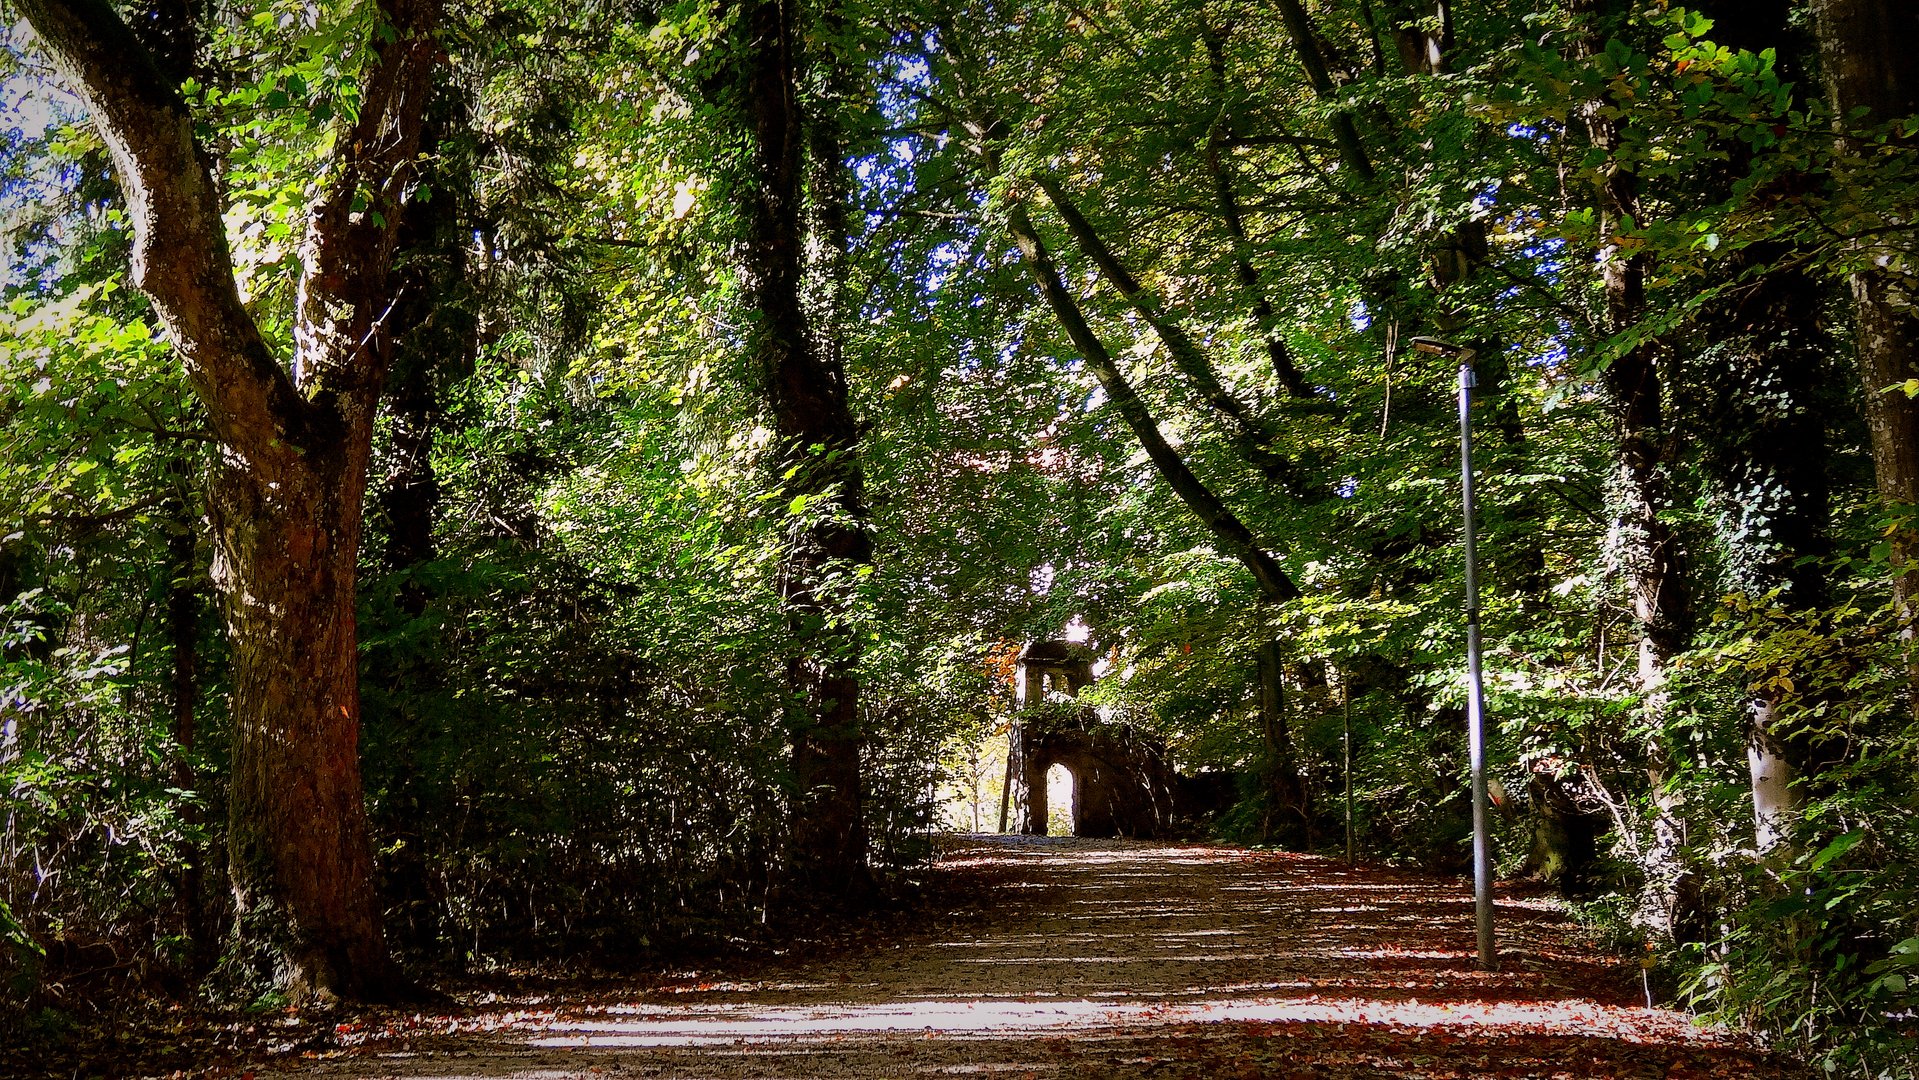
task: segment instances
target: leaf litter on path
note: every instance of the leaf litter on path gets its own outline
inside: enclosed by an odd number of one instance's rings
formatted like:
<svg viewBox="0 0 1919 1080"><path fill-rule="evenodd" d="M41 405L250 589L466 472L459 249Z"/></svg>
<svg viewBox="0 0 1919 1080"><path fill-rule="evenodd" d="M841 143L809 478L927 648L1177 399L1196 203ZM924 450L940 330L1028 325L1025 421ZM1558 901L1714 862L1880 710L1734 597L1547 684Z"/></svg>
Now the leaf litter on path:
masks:
<svg viewBox="0 0 1919 1080"><path fill-rule="evenodd" d="M376 1019L338 1025L329 1047L256 1065L259 1080L360 1077L525 1078L651 1077L710 1080L794 1078L995 1077L1233 1080L1240 1078L1482 1077L1785 1078L1805 1073L1726 1032L1697 1027L1683 1014L1636 1004L1636 967L1593 950L1549 905L1510 894L1500 897L1501 971L1477 970L1470 893L1459 883L1395 871L1350 868L1326 858L1205 845L1063 838L972 837L952 844L928 891L937 898L942 880L990 884L983 909L928 916L904 938L876 938L775 971L700 973L681 980L498 1003L408 1028Z"/></svg>

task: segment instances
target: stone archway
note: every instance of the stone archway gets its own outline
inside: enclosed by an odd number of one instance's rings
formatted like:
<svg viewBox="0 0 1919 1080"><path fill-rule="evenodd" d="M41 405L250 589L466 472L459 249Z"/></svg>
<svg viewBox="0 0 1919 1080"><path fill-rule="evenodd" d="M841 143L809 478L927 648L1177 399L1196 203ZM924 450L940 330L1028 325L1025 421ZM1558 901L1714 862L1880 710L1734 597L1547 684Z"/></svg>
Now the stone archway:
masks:
<svg viewBox="0 0 1919 1080"><path fill-rule="evenodd" d="M1165 835L1172 823L1175 776L1160 745L1120 726L1103 722L1093 710L1071 706L1079 691L1093 682L1090 650L1071 642L1047 641L1030 644L1021 654L1017 695L1021 710L1013 728L1009 772L1017 785L1013 793L1019 833L1044 836L1048 830L1047 770L1064 765L1074 779L1073 834L1088 837L1155 837Z"/></svg>

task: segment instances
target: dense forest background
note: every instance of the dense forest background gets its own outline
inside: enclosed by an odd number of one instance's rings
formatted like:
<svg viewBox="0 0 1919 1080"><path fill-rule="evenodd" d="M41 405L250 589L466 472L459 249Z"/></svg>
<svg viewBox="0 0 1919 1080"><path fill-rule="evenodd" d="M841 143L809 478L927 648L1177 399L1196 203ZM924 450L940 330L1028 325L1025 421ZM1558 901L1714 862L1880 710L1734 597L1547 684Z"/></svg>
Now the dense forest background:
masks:
<svg viewBox="0 0 1919 1080"><path fill-rule="evenodd" d="M1088 696L1194 771L1238 777L1222 836L1301 849L1340 849L1348 760L1360 853L1456 873L1468 857L1455 360L1411 345L1435 337L1477 352L1484 617L1501 874L1554 881L1625 949L1651 948L1663 992L1855 1075L1910 1075L1919 984L1919 658L1912 653L1919 496L1919 14L1901 1L1126 0L989 2L704 0L543 6L535 0L9 0L4 12L0 318L0 964L10 1024L30 1029L117 994L199 995L240 1004L377 997L431 974L557 961L617 968L875 902L925 846L1008 723L1012 656L1077 619L1110 671Z"/></svg>

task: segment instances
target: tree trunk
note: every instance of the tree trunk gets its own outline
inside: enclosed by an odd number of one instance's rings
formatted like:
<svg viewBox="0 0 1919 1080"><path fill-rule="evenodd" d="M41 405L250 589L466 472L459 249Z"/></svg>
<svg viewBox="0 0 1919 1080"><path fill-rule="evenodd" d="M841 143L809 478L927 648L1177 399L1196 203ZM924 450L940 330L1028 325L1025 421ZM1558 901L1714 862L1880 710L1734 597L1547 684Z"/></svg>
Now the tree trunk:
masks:
<svg viewBox="0 0 1919 1080"><path fill-rule="evenodd" d="M1485 222L1468 219L1436 237L1428 253L1431 281L1440 301L1431 318L1442 336L1474 349L1477 357L1475 401L1484 405L1501 450L1519 473L1533 473L1530 448L1514 395L1510 392L1511 372L1503 341L1473 331L1468 312L1445 294L1466 285L1491 256ZM1448 2L1394 5L1393 28L1403 71L1407 76L1444 74L1451 62L1452 36ZM1510 564L1513 589L1527 605L1546 592L1545 536L1540 528L1528 527L1502 553ZM1520 496L1512 514L1529 525L1545 521L1538 494L1529 490Z"/></svg>
<svg viewBox="0 0 1919 1080"><path fill-rule="evenodd" d="M271 946L276 961L275 980L292 998L366 997L385 989L387 957L367 837L358 754L359 689L355 626L355 586L370 416L352 436L359 453L313 461L309 467L286 471L266 493L254 475L229 463L216 469L211 495L217 547L213 578L224 596L232 654L232 706L236 723L229 805L229 859L242 940Z"/></svg>
<svg viewBox="0 0 1919 1080"><path fill-rule="evenodd" d="M1643 751L1654 813L1653 841L1645 857L1648 915L1667 935L1692 922L1690 874L1684 864L1685 830L1676 795L1667 790L1673 768L1663 744L1664 723L1669 707L1668 672L1685 639L1683 582L1678 539L1661 514L1670 505L1663 472L1664 400L1660 342L1641 340L1612 360L1603 377L1614 419L1612 561L1624 576L1639 638L1637 672L1642 727L1650 733ZM1605 325L1614 335L1631 328L1644 313L1647 256L1612 240L1642 222L1636 176L1616 163L1621 137L1618 120L1607 114L1607 101L1591 101L1580 112L1589 141L1609 155L1598 185L1599 235L1605 239L1599 262L1605 301ZM1606 9L1607 0L1579 0L1574 12L1593 20ZM1578 46L1586 57L1602 51L1604 40L1590 27Z"/></svg>
<svg viewBox="0 0 1919 1080"><path fill-rule="evenodd" d="M1235 274L1242 291L1249 298L1252 321L1267 351L1269 362L1283 389L1292 397L1305 398L1317 396L1303 376L1277 324L1277 317L1253 259L1253 246L1246 227L1238 195L1238 185L1233 166L1231 143L1234 135L1227 110L1222 108L1221 119L1209 130L1204 159L1212 185L1216 206L1229 238ZM1223 102L1227 94L1228 78L1225 51L1227 30L1207 24L1202 26L1212 78Z"/></svg>
<svg viewBox="0 0 1919 1080"><path fill-rule="evenodd" d="M1762 696L1752 702L1747 740L1748 765L1755 823L1755 846L1762 855L1791 850L1792 826L1804 801L1796 785L1798 772L1782 738L1778 734L1780 705L1770 697Z"/></svg>
<svg viewBox="0 0 1919 1080"><path fill-rule="evenodd" d="M432 36L439 12L437 0L387 0L382 29L360 81L361 103L316 182L295 302L293 374L283 370L239 296L209 156L195 139L193 113L151 54L103 0L22 0L18 7L105 139L127 198L133 234L132 282L150 298L220 441L209 498L215 545L213 579L221 592L232 650L233 747L229 847L241 950L270 964L273 978L294 1000L370 996L389 987L390 973L371 874L358 762L359 711L353 592L367 461L387 350L381 319L391 307L387 272L437 47Z"/></svg>
<svg viewBox="0 0 1919 1080"><path fill-rule="evenodd" d="M1337 93L1326 62L1319 37L1300 0L1275 0L1293 41L1296 53L1316 95L1321 101L1330 101ZM1375 180L1375 171L1365 150L1350 111L1338 107L1331 112L1330 125L1342 161L1364 184Z"/></svg>
<svg viewBox="0 0 1919 1080"><path fill-rule="evenodd" d="M192 761L197 745L199 629L202 587L198 542L202 523L192 509L194 503L187 461L177 458L168 465L177 488L163 515L169 526L165 625L170 654L169 702L175 748L171 782L178 790L198 792L201 786ZM183 935L187 941L189 973L197 977L207 968L212 945L205 894L205 851L197 844L184 852L185 866L179 878L178 895ZM182 809L182 818L189 826L202 824L199 804L190 802Z"/></svg>
<svg viewBox="0 0 1919 1080"><path fill-rule="evenodd" d="M1597 852L1597 830L1593 815L1579 805L1579 801L1551 768L1535 764L1528 782L1528 801L1530 805L1531 839L1523 874L1558 887L1563 895L1571 896L1576 894Z"/></svg>
<svg viewBox="0 0 1919 1080"><path fill-rule="evenodd" d="M1914 507L1919 504L1919 400L1906 393L1902 385L1919 374L1919 283L1911 269L1919 255L1908 229L1889 230L1876 239L1859 241L1850 256L1856 269L1850 279L1855 319L1857 360L1863 387L1879 495L1900 523L1890 536L1893 595L1907 651L1909 692L1915 716L1919 716L1919 584L1919 524ZM1862 126L1880 125L1919 112L1919 7L1906 0L1814 0L1813 8L1827 93L1835 116L1846 118L1863 109ZM1842 129L1841 146L1855 153L1865 149Z"/></svg>
<svg viewBox="0 0 1919 1080"><path fill-rule="evenodd" d="M1229 506L1199 479L1164 436L1146 403L1141 399L1091 326L1061 279L1060 273L1023 204L1012 201L1007 207L1007 227L1043 297L1076 349L1094 372L1111 405L1119 412L1162 478L1225 552L1238 560L1252 575L1264 602L1276 605L1302 596L1297 585ZM1271 780L1276 789L1304 792L1304 784L1298 773L1290 734L1282 723L1265 729L1275 740L1270 758L1276 763ZM998 173L997 153L988 140L993 124L981 121L971 126L990 173ZM1286 767L1277 763L1291 763L1290 775L1280 775Z"/></svg>
<svg viewBox="0 0 1919 1080"><path fill-rule="evenodd" d="M1824 568L1807 563L1831 552L1827 417L1845 408L1826 363L1833 345L1821 328L1825 288L1803 265L1803 252L1780 242L1766 241L1741 248L1714 269L1727 286L1699 312L1700 371L1705 403L1701 460L1731 583L1755 603L1776 595L1778 606L1801 617L1822 610L1828 599ZM1797 730L1797 700L1815 681L1802 664L1755 677L1746 714L1748 772L1758 850L1791 857L1791 829L1804 798L1794 780L1815 770L1813 741ZM1803 70L1809 49L1791 25L1792 5L1784 0L1710 0L1701 8L1714 22L1712 38L1719 45L1756 53L1773 48L1782 70ZM1725 198L1753 166L1753 153L1744 143L1729 139L1724 163L1708 178L1716 197Z"/></svg>
<svg viewBox="0 0 1919 1080"><path fill-rule="evenodd" d="M1259 718L1267 757L1267 783L1271 809L1279 814L1279 821L1267 818L1266 839L1291 847L1311 848L1313 835L1310 797L1301 774L1288 716L1283 652L1279 642L1262 643L1258 651Z"/></svg>
<svg viewBox="0 0 1919 1080"><path fill-rule="evenodd" d="M1042 294L1072 342L1094 372L1111 404L1121 415L1164 480L1226 552L1241 562L1252 574L1264 598L1274 602L1296 599L1301 591L1232 510L1196 476L1166 440L1145 402L1140 398L1089 324L1061 279L1055 263L1022 205L1015 203L1008 207L1008 228Z"/></svg>
<svg viewBox="0 0 1919 1080"><path fill-rule="evenodd" d="M792 515L780 583L795 650L788 664L794 793L789 858L794 884L820 898L853 901L870 885L861 794L858 635L846 622L845 575L871 561L871 543L864 527L863 475L858 462L858 430L852 414L835 332L824 348L813 324L805 302L807 119L801 106L801 41L794 9L775 0L756 0L745 8L744 102L751 128L753 175L743 283L748 305L758 313L753 342L785 462L794 471L787 485L788 501L803 496L805 509ZM829 248L844 248L838 139L817 126L832 160L813 162L815 220L831 235L816 237Z"/></svg>
<svg viewBox="0 0 1919 1080"><path fill-rule="evenodd" d="M1829 491L1825 473L1828 439L1818 402L1826 379L1819 323L1820 284L1799 269L1773 267L1793 254L1781 245L1768 243L1750 247L1729 260L1724 272L1742 281L1702 312L1701 327L1710 414L1702 461L1717 513L1731 584L1758 604L1771 602L1799 615L1820 610L1828 599L1821 568L1804 564L1829 552ZM1758 846L1763 853L1786 841L1802 798L1791 780L1812 770L1812 745L1796 728L1793 705L1813 684L1808 672L1789 667L1754 679L1748 711L1747 749Z"/></svg>

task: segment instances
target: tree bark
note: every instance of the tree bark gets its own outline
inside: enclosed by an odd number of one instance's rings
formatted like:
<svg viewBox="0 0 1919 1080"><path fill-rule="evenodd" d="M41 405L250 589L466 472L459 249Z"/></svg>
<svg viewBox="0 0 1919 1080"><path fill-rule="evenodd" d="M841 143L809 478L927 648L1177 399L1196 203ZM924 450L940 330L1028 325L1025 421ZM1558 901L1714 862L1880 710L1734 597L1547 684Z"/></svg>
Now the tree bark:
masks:
<svg viewBox="0 0 1919 1080"><path fill-rule="evenodd" d="M1893 231L1876 240L1858 242L1851 259L1857 268L1850 277L1855 321L1857 363L1862 381L1879 496L1899 521L1890 538L1893 596L1907 651L1909 693L1915 716L1919 716L1919 565L1919 519L1919 400L1904 392L1903 383L1919 376L1919 288L1911 267L1919 255L1909 231ZM1856 125L1877 126L1919 112L1919 8L1906 0L1816 0L1812 5L1828 99L1841 124L1841 148L1856 154L1865 149L1852 135L1854 111L1865 112Z"/></svg>
<svg viewBox="0 0 1919 1080"><path fill-rule="evenodd" d="M1685 601L1678 539L1661 514L1670 504L1664 474L1664 380L1658 342L1641 339L1608 364L1603 380L1614 416L1612 560L1625 577L1639 641L1637 675L1642 725L1650 734L1643 750L1654 812L1653 841L1645 860L1649 912L1666 934L1677 934L1692 921L1690 875L1683 863L1685 831L1676 796L1667 790L1673 767L1661 740L1671 697L1666 685L1671 664L1685 643ZM1621 137L1619 122L1607 114L1605 101L1591 101L1582 106L1581 118L1590 143L1608 153L1596 191L1603 247L1599 254L1606 328L1615 335L1633 327L1644 313L1647 256L1616 240L1642 220L1637 178L1617 161ZM1608 0L1578 0L1574 13L1593 21L1605 11ZM1602 52L1604 43L1591 26L1577 46L1585 57Z"/></svg>
<svg viewBox="0 0 1919 1080"><path fill-rule="evenodd" d="M858 636L846 623L848 575L871 562L857 434L835 332L819 335L807 311L805 273L808 118L802 105L802 44L794 8L777 0L754 0L741 11L746 40L742 75L754 170L742 280L747 305L758 314L751 347L756 355L790 478L786 494L806 497L805 509L790 524L780 586L795 649L788 666L794 789L788 871L799 888L822 899L853 901L869 886L861 789ZM831 159L813 161L815 216L828 249L845 245L838 140L827 128L814 127Z"/></svg>
<svg viewBox="0 0 1919 1080"><path fill-rule="evenodd" d="M359 116L339 134L309 215L295 305L293 374L282 369L239 297L209 157L196 140L192 112L149 53L103 0L21 0L20 10L102 132L125 192L134 236L131 279L150 298L222 445L210 481L215 583L221 594L232 648L233 745L228 849L242 946L271 964L274 980L293 1000L367 997L388 988L391 974L373 889L358 758L359 711L354 589L373 416L387 357L381 322L390 305L386 275L436 50L436 0L389 0L381 9L392 36L376 45L363 77Z"/></svg>

